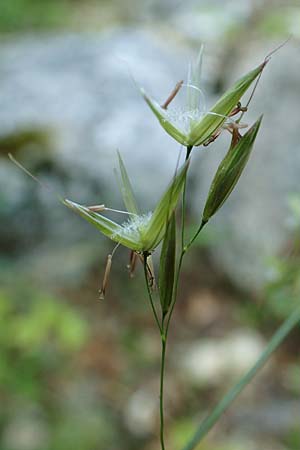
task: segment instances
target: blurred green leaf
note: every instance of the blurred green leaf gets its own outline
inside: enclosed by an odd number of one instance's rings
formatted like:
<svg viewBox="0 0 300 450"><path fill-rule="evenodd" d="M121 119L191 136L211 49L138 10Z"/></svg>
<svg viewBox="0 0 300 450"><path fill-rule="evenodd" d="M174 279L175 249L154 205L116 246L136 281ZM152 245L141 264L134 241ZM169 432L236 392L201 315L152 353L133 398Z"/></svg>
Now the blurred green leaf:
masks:
<svg viewBox="0 0 300 450"><path fill-rule="evenodd" d="M225 411L229 408L232 403L263 367L272 355L278 348L291 331L300 323L300 307L298 307L284 322L275 333L268 343L265 349L255 363L250 369L227 393L218 403L215 407L202 422L196 431L194 435L183 448L183 450L194 450L220 418Z"/></svg>
<svg viewBox="0 0 300 450"><path fill-rule="evenodd" d="M19 31L23 31L29 29L37 29L57 27L62 27L67 25L69 19L71 2L68 0L43 0L42 2L38 0L0 0L0 31L4 32Z"/></svg>

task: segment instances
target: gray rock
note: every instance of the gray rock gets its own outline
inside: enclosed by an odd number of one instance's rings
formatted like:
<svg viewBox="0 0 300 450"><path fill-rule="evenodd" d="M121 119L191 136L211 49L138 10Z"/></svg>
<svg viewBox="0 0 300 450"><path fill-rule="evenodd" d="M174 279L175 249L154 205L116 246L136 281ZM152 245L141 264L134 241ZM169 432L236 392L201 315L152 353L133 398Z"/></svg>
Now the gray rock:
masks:
<svg viewBox="0 0 300 450"><path fill-rule="evenodd" d="M132 79L131 72L137 82L161 100L165 98L178 80L185 74L187 58L182 56L179 51L168 47L151 33L126 30L113 33L86 35L31 36L4 41L0 49L0 105L0 138L10 133L21 133L29 129L42 130L51 134L50 147L46 150L38 146L26 145L17 154L20 160L56 191L76 201L88 204L102 203L115 208L121 208L121 198L113 172L116 162L116 150L120 149L130 174L139 199L146 211L153 207L174 172L177 162L179 146L163 132L141 97ZM41 271L48 278L56 277L75 279L74 274L85 276L84 267L88 267L88 261L97 255L101 245L95 247L96 230L59 205L54 195L34 184L4 158L0 162L1 180L1 229L4 233L3 248L8 236L12 241L9 250L26 256L26 266L21 259L23 273L25 266L30 272ZM34 253L24 253L24 247L34 249ZM115 220L125 221L123 215Z"/></svg>
<svg viewBox="0 0 300 450"><path fill-rule="evenodd" d="M261 338L257 333L245 330L238 330L221 339L210 338L199 342L181 344L176 363L183 378L188 380L193 384L200 387L217 386L227 380L232 380L236 379L247 371L259 357L263 350L264 344Z"/></svg>
<svg viewBox="0 0 300 450"><path fill-rule="evenodd" d="M116 148L121 150L140 201L146 211L153 207L173 173L177 160L179 147L159 126L140 96L129 73L133 72L135 80L157 98L164 100L178 79L185 77L186 64L190 56L168 46L151 33L125 30L103 35L81 35L35 36L3 42L0 49L1 64L0 69L0 137L31 128L52 133L48 147L39 149L39 144L27 145L18 153L18 157L59 193L83 203L104 203L113 207L123 207L113 172L116 162ZM263 112L265 116L253 155L237 187L226 204L212 221L212 230L217 236L211 251L216 262L237 284L251 289L260 287L266 279L268 258L279 252L289 239L290 231L287 219L290 213L287 204L288 195L298 190L300 155L298 151L299 104L298 73L300 61L297 49L290 44L274 57L266 69L246 121L250 123ZM17 252L22 270L56 279L75 281L85 277L89 264L106 252L108 241L100 238L99 233L79 218L58 205L56 197L35 185L3 157L0 162L1 216L0 228L4 253ZM213 146L195 151L192 182L195 189L192 199L193 211L199 216L212 177L229 141L229 137L224 135ZM243 51L234 66L229 60L231 78L226 85L263 60L267 51L258 45ZM208 79L210 74L204 61L204 79ZM208 105L213 103L208 97Z"/></svg>
<svg viewBox="0 0 300 450"><path fill-rule="evenodd" d="M231 425L238 429L242 429L245 435L253 436L253 432L258 435L264 435L269 434L278 438L287 434L292 430L297 428L300 420L299 403L295 400L284 398L277 398L275 399L266 400L258 409L257 404L250 406L238 407L231 417L229 421Z"/></svg>
<svg viewBox="0 0 300 450"><path fill-rule="evenodd" d="M177 31L181 33L186 38L195 42L214 43L217 48L222 49L223 45L220 46L220 41L224 42L226 35L236 27L241 27L249 18L254 10L254 6L252 0L246 0L242 2L235 0L191 1L186 6L185 2L180 4L177 10L173 11L173 15L170 21L172 22Z"/></svg>
<svg viewBox="0 0 300 450"><path fill-rule="evenodd" d="M6 424L3 434L1 442L4 447L13 450L37 450L44 446L45 448L49 443L50 439L48 426L43 413L37 405L29 405L27 406L23 405L22 411L17 411L11 421Z"/></svg>

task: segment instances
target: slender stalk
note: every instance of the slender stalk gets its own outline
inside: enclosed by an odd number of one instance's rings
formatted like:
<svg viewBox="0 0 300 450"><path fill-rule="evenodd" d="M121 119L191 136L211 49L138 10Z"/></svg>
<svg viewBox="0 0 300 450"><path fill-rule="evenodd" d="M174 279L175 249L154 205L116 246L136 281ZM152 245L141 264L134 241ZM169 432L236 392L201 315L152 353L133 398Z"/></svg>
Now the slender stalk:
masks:
<svg viewBox="0 0 300 450"><path fill-rule="evenodd" d="M160 434L161 450L165 450L164 437L164 379L165 367L166 351L168 334L170 322L175 305L177 297L180 274L184 256L185 252L185 225L186 213L185 215L186 207L186 179L184 185L182 199L182 212L181 235L181 251L176 272L173 294L173 298L167 318L167 323L164 327L164 321L166 317L163 316L161 328L161 343L162 347L161 356L160 387ZM193 147L187 147L186 157L186 161L189 157Z"/></svg>
<svg viewBox="0 0 300 450"><path fill-rule="evenodd" d="M151 291L148 280L148 275L147 260L148 254L146 251L143 256L144 268L144 273L147 289L148 295L155 320L160 332L161 338L161 357L160 380L160 392L159 399L160 407L159 405L160 413L160 436L161 450L165 450L164 437L164 379L165 367L166 345L166 337L164 329L164 321L165 317L163 315L161 322L159 320L155 307Z"/></svg>
<svg viewBox="0 0 300 450"><path fill-rule="evenodd" d="M164 323L166 318L165 314L162 316L161 323L157 315L147 277L147 258L148 254L144 252L144 270L148 293L153 313L161 335L161 356L160 379L160 438L161 450L165 450L164 433L164 389L165 367L166 355L167 341L170 322L176 301L177 297L180 274L184 256L186 251L185 242L185 232L186 210L186 180L185 180L183 189L182 200L182 211L181 234L181 251L176 272L172 302L169 313L168 312L166 327ZM187 147L185 160L187 161L191 153L193 146Z"/></svg>
<svg viewBox="0 0 300 450"><path fill-rule="evenodd" d="M161 450L165 450L164 437L164 381L165 365L166 347L167 341L166 337L163 333L161 336L161 360L160 381L160 436ZM163 323L162 326L163 328Z"/></svg>
<svg viewBox="0 0 300 450"><path fill-rule="evenodd" d="M171 304L169 314L168 312L167 322L165 330L165 335L167 340L170 323L170 322L174 309L176 303L178 290L180 274L184 256L185 252L184 253L183 249L180 255L177 269L175 278L174 287L173 299Z"/></svg>
<svg viewBox="0 0 300 450"><path fill-rule="evenodd" d="M207 224L207 221L203 221L203 219L198 229L195 234L188 243L183 249L183 251L185 254L197 238L200 233L205 225Z"/></svg>
<svg viewBox="0 0 300 450"><path fill-rule="evenodd" d="M182 250L184 247L185 233L185 229L186 209L186 195L187 179L185 178L183 189L182 198L182 214L181 233L181 246ZM192 151L193 147L194 146L188 146L186 152L185 162L186 161L187 161Z"/></svg>
<svg viewBox="0 0 300 450"><path fill-rule="evenodd" d="M151 308L153 312L155 320L159 329L161 334L163 333L161 324L160 323L155 307L151 291L148 280L148 274L147 269L148 271L147 265L147 261L148 253L146 252L144 252L143 257L144 274L147 288L148 295L150 302Z"/></svg>
<svg viewBox="0 0 300 450"><path fill-rule="evenodd" d="M211 412L203 421L192 438L182 450L194 450L196 447L202 440L219 419L220 417L227 409L243 390L252 380L260 369L264 366L272 354L280 345L290 332L300 321L300 308L297 308L284 322L273 336L264 351L256 362L252 367L240 380L222 399Z"/></svg>
<svg viewBox="0 0 300 450"><path fill-rule="evenodd" d="M168 316L167 320L166 331L166 339L167 339L170 322L173 312L177 298L178 289L180 273L182 265L185 252L185 232L186 210L186 190L187 182L185 178L182 196L182 213L181 220L182 218L181 227L181 251L176 272L175 280L174 284L173 297ZM187 161L192 151L193 146L187 146L185 161Z"/></svg>

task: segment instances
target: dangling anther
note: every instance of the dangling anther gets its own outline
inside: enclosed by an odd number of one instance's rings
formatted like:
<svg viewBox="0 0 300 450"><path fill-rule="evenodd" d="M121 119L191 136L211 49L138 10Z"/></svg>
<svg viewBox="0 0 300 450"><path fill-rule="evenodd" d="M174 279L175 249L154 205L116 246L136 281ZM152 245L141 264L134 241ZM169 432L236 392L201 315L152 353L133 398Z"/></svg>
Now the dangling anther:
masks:
<svg viewBox="0 0 300 450"><path fill-rule="evenodd" d="M149 287L153 290L155 290L157 286L156 282L155 277L154 267L152 257L150 253L148 253L146 263L147 273L148 283ZM144 264L144 260L145 256L140 254L137 254L142 264Z"/></svg>
<svg viewBox="0 0 300 450"><path fill-rule="evenodd" d="M111 269L112 261L112 256L110 253L107 258L106 266L101 288L99 291L99 298L100 300L104 300L107 286L108 286L109 277Z"/></svg>
<svg viewBox="0 0 300 450"><path fill-rule="evenodd" d="M232 130L232 135L231 148L234 148L238 143L242 136L241 135L239 132L239 129L237 127L233 127Z"/></svg>
<svg viewBox="0 0 300 450"><path fill-rule="evenodd" d="M87 207L90 211L95 212L104 211L106 209L104 204L99 205L89 206Z"/></svg>
<svg viewBox="0 0 300 450"><path fill-rule="evenodd" d="M99 298L100 300L104 300L106 291L108 285L109 279L112 263L112 259L114 255L115 251L116 251L120 244L118 243L113 250L112 253L107 256L107 260L105 270L101 288L99 291Z"/></svg>
<svg viewBox="0 0 300 450"><path fill-rule="evenodd" d="M215 141L220 135L222 131L222 130L220 127L215 133L203 143L203 146L206 147Z"/></svg>
<svg viewBox="0 0 300 450"><path fill-rule="evenodd" d="M241 102L238 102L236 107L230 112L229 117L232 117L237 114L241 112L247 112L248 108L246 107L242 107Z"/></svg>
<svg viewBox="0 0 300 450"><path fill-rule="evenodd" d="M136 266L137 258L137 253L135 251L131 250L130 253L130 257L129 264L127 266L129 273L130 278L133 278Z"/></svg>
<svg viewBox="0 0 300 450"><path fill-rule="evenodd" d="M165 102L161 106L161 108L167 110L167 109L169 105L173 100L178 93L181 88L183 84L183 80L182 80L178 82L173 90Z"/></svg>
<svg viewBox="0 0 300 450"><path fill-rule="evenodd" d="M156 289L156 282L154 269L153 260L151 255L149 255L147 259L147 265L149 281L149 284L153 291L154 290Z"/></svg>
<svg viewBox="0 0 300 450"><path fill-rule="evenodd" d="M246 124L240 124L235 122L226 126L226 128L232 135L231 148L234 148L242 137L242 136L239 131L239 129L246 128L249 126Z"/></svg>

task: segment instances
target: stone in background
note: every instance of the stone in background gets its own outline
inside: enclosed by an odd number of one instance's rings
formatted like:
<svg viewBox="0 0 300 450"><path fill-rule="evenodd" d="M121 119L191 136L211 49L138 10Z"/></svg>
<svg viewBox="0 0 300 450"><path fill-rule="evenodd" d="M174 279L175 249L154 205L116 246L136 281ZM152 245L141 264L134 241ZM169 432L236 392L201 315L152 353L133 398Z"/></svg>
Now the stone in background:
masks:
<svg viewBox="0 0 300 450"><path fill-rule="evenodd" d="M163 101L178 80L185 77L186 65L192 54L182 45L170 46L170 41L163 41L163 34L155 35L151 32L124 29L109 33L86 35L30 36L26 38L8 40L1 45L0 85L0 132L2 136L28 129L44 130L50 135L49 144L44 146L38 143L25 145L17 156L45 181L65 196L83 203L105 203L114 207L123 206L113 172L116 163L116 149L120 149L126 163L139 199L147 211L153 207L174 171L180 148L163 131L139 95L130 74L155 97ZM300 159L298 148L298 93L299 53L295 45L289 43L269 63L245 121L250 124L263 112L265 117L251 160L236 189L226 204L212 222L216 237L211 250L215 262L236 284L250 289L262 286L268 273L268 259L287 245L290 238L288 196L298 190ZM106 252L108 242L100 237L98 232L70 212L59 206L56 198L32 183L6 159L2 157L0 167L1 219L2 252L19 254L22 272L25 266L32 273L69 280L84 278L90 263ZM261 44L254 41L252 45L235 45L234 57L230 57L225 47L206 52L203 77L205 82L208 107L213 104L211 89L220 79L220 73L224 73L227 79L223 84L224 89L242 74L261 62L269 50L275 47L278 41ZM194 153L195 162L191 174L194 191L191 204L195 217L199 217L211 179L229 143L229 136L224 135L208 149L196 149ZM221 51L224 57L217 61Z"/></svg>
<svg viewBox="0 0 300 450"><path fill-rule="evenodd" d="M116 149L120 150L131 175L134 187L145 211L152 209L174 173L180 148L161 129L139 93L132 79L131 71L135 80L162 101L168 96L175 83L186 72L187 58L177 50L168 48L151 33L128 30L113 33L89 35L34 36L8 41L1 46L0 53L1 62L0 71L0 133L4 137L12 133L25 133L29 129L50 134L50 141L47 150L44 145L28 143L16 154L19 159L59 193L84 204L97 204L105 202L109 207L122 208L121 197L113 172L117 162ZM8 161L3 147L0 169L1 211L1 232L4 250L8 239L14 240L7 250L26 257L26 267L50 277L52 272L54 278L68 276L73 280L75 274L83 276L89 260L100 253L104 244L98 232L59 204L56 197L34 183ZM124 216L118 216L116 220L125 221Z"/></svg>

